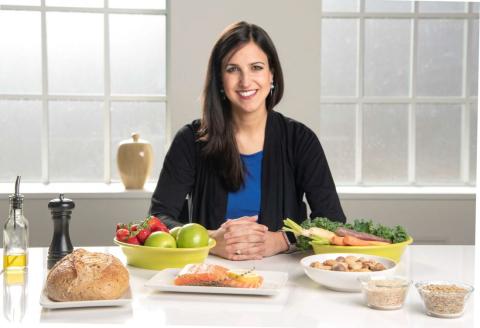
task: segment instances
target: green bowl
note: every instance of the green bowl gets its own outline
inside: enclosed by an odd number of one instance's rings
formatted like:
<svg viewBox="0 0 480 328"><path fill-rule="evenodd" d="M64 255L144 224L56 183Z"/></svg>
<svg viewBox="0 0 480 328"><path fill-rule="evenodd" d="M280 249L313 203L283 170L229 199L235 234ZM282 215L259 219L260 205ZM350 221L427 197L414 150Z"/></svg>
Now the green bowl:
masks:
<svg viewBox="0 0 480 328"><path fill-rule="evenodd" d="M372 255L390 258L396 262L399 262L404 251L407 246L413 242L412 236L405 241L400 243L378 246L346 246L324 245L320 245L310 242L315 254L334 253L355 253Z"/></svg>
<svg viewBox="0 0 480 328"><path fill-rule="evenodd" d="M190 263L202 263L208 255L210 249L216 245L216 241L210 238L208 246L195 248L163 248L129 244L118 241L115 237L114 243L120 246L127 259L127 264L136 267L154 270L162 270L168 268L181 268Z"/></svg>

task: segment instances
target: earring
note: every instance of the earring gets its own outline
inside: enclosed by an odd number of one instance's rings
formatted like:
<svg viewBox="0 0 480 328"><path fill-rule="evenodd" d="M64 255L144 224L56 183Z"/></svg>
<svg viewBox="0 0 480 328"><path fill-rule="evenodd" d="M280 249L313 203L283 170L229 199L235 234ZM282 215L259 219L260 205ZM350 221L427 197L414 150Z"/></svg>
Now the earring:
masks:
<svg viewBox="0 0 480 328"><path fill-rule="evenodd" d="M273 96L273 92L275 87L273 80L271 83L270 92L270 96Z"/></svg>
<svg viewBox="0 0 480 328"><path fill-rule="evenodd" d="M224 88L220 89L220 92L222 96L222 100L226 100L224 89L222 89Z"/></svg>

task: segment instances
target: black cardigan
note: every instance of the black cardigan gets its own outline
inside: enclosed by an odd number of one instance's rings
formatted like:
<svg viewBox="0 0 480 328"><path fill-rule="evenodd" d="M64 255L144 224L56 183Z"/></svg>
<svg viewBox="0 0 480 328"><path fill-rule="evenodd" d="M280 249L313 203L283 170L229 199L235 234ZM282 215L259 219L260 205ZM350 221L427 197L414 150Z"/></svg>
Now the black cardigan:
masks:
<svg viewBox="0 0 480 328"><path fill-rule="evenodd" d="M270 111L267 120L263 153L262 172L261 206L258 222L267 226L271 232L281 229L283 218L290 218L298 222L306 220L303 199L305 194L311 209L311 217L326 217L330 219L345 222L346 218L342 209L324 152L316 135L306 126L275 111ZM197 120L181 128L176 135L169 150L166 155L160 177L151 201L150 214L163 217L169 227L177 226L189 222L185 199L187 194L191 194L191 216L194 222L200 223L208 229L217 229L225 219L228 193L212 164L204 160L201 155L202 142L196 142L196 134L201 122Z"/></svg>

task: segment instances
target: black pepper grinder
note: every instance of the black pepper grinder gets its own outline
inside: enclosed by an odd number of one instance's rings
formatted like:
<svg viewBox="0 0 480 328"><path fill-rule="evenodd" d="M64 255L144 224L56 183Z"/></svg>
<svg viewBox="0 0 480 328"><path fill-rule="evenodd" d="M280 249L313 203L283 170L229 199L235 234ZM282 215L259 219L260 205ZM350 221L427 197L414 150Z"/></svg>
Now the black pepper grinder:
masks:
<svg viewBox="0 0 480 328"><path fill-rule="evenodd" d="M48 269L51 269L55 264L58 261L73 251L73 247L69 235L69 222L71 218L72 209L75 207L75 203L70 199L64 198L64 194L60 194L59 199L54 199L49 202L48 207L51 211L52 218L54 226L54 232L51 244L49 248L48 257Z"/></svg>

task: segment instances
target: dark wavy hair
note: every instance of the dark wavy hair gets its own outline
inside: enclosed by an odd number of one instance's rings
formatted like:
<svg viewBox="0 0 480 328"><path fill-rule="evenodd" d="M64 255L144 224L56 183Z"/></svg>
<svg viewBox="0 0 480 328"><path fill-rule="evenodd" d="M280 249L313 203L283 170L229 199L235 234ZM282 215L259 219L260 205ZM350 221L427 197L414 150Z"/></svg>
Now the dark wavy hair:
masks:
<svg viewBox="0 0 480 328"><path fill-rule="evenodd" d="M229 101L222 92L222 72L227 56L240 47L252 41L267 55L269 68L273 74L274 87L265 100L267 111L271 111L275 105L279 103L283 95L284 86L282 70L276 49L268 34L259 26L242 21L228 26L223 32L213 47L210 57L202 96L203 110L201 125L198 136L199 140L205 142L202 155L207 159L211 161L221 177L228 191L237 191L244 183L244 169L236 143L234 133L234 126L231 105Z"/></svg>

